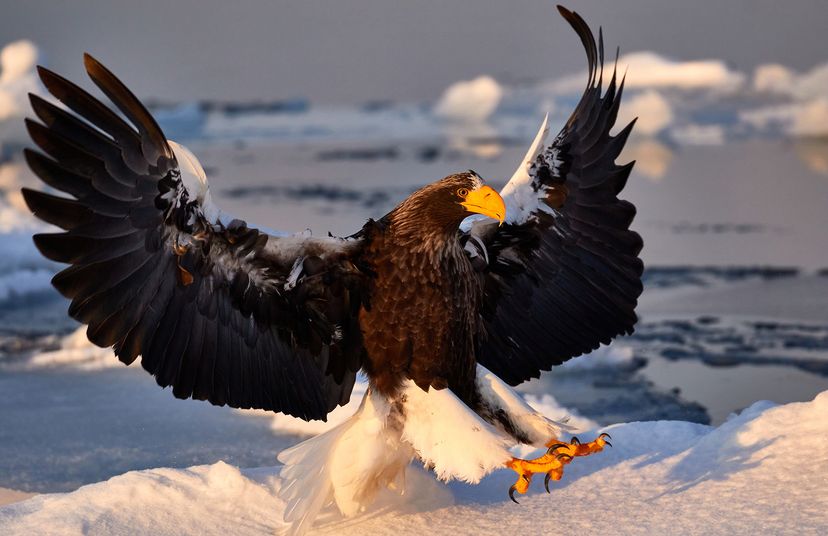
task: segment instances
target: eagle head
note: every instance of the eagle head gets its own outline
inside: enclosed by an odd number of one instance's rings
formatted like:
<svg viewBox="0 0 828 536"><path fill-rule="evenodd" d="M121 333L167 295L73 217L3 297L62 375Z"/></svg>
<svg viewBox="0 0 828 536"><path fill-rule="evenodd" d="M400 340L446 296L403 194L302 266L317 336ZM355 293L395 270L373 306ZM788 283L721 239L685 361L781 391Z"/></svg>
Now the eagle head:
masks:
<svg viewBox="0 0 828 536"><path fill-rule="evenodd" d="M453 234L457 231L461 222L467 217L474 214L481 214L503 223L506 215L505 203L499 194L484 182L476 172L469 170L450 175L438 181L428 185L413 193L392 212L392 220L409 223L418 222L418 226Z"/></svg>

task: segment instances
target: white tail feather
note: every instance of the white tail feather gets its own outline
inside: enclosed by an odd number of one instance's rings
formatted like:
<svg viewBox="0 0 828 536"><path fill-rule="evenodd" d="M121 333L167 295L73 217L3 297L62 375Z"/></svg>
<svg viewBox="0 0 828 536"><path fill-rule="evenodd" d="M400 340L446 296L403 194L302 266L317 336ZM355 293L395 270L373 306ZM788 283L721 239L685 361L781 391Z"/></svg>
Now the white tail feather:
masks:
<svg viewBox="0 0 828 536"><path fill-rule="evenodd" d="M277 458L285 465L280 473L283 483L278 495L287 503L283 519L292 525L288 534L299 535L307 531L319 513L333 502L344 516L352 516L362 511L372 502L377 491L383 487L393 487L402 476L413 455L411 448L400 441L400 430L391 414L391 407L384 398L373 394L369 388L356 414L329 431L281 452Z"/></svg>

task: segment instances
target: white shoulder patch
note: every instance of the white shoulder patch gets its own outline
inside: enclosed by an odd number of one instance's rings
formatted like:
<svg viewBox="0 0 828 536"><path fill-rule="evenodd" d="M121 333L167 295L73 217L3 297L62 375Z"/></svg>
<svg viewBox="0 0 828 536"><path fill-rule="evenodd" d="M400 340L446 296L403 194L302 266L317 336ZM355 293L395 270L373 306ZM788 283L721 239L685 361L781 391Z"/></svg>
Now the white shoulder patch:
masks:
<svg viewBox="0 0 828 536"><path fill-rule="evenodd" d="M524 223L530 216L533 211L537 210L539 204L537 194L532 187L532 178L529 173L529 168L546 146L546 140L549 130L547 113L531 145L510 180L503 188L500 193L507 207L506 222L513 224Z"/></svg>
<svg viewBox="0 0 828 536"><path fill-rule="evenodd" d="M192 152L184 146L171 140L167 140L178 162L182 183L191 198L195 198L207 220L216 224L221 218L221 212L212 201L206 174L201 164Z"/></svg>

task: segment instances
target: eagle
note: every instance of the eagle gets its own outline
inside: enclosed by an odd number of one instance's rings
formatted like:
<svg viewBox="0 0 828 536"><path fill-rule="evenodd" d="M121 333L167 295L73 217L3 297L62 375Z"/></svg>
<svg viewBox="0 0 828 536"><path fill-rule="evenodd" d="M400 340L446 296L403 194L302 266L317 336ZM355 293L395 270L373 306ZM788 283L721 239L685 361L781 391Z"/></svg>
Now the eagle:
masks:
<svg viewBox="0 0 828 536"><path fill-rule="evenodd" d="M546 119L510 182L498 193L472 170L453 173L412 193L390 212L348 236L276 235L228 217L213 204L204 170L190 150L166 138L151 114L125 85L91 55L84 55L85 72L115 107L111 108L72 82L41 66L37 70L44 85L63 107L31 94L34 119L25 122L38 150L25 149L28 166L54 193L23 188L24 199L36 217L64 231L34 235L34 244L46 258L69 265L52 278L53 286L71 302L67 314L86 325L89 341L108 348L127 366L141 356L140 365L177 398L204 400L218 406L269 410L308 420L321 419L349 401L358 373L366 375L368 386L357 413L330 430L280 453L285 519L297 534L309 528L320 509L333 504L346 516L361 512L381 488L399 486L407 466L417 458L439 478L475 483L494 469L509 468L517 474L508 497L527 492L534 474L544 474L546 491L572 460L611 446L605 433L588 442L560 439L570 428L535 411L511 388L633 330L642 282L641 237L629 228L636 212L634 205L618 198L634 164L615 164L635 121L612 136L624 85L614 70L605 88L603 36L596 38L578 13L557 7L581 39L588 61L586 88L570 117L550 143ZM520 443L547 450L536 459L515 458L509 450Z"/></svg>

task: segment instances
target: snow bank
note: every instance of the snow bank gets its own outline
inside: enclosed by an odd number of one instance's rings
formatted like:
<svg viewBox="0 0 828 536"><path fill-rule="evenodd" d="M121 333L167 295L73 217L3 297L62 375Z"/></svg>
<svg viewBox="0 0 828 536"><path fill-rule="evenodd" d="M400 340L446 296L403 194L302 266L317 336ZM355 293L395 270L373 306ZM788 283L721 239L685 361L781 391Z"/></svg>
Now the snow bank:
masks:
<svg viewBox="0 0 828 536"><path fill-rule="evenodd" d="M793 102L762 107L743 112L740 116L743 122L761 130L770 130L777 128L794 137L828 137L828 62L816 66L804 73L798 73L784 66L776 64L761 65L755 69L753 80L753 87L756 92L786 97Z"/></svg>
<svg viewBox="0 0 828 536"><path fill-rule="evenodd" d="M804 73L798 73L784 66L777 64L767 64L758 66L754 72L752 85L755 91L790 96L798 100L806 100L828 96L828 63L823 63Z"/></svg>
<svg viewBox="0 0 828 536"><path fill-rule="evenodd" d="M39 84L34 70L37 62L38 52L37 47L29 41L22 40L7 44L0 52L0 121L23 116L28 106L28 99L27 94L30 92L41 93Z"/></svg>
<svg viewBox="0 0 828 536"><path fill-rule="evenodd" d="M31 185L31 174L22 163L12 162L0 164L0 233L7 233L12 231L41 229L45 226L35 219L27 207L20 191L21 187Z"/></svg>
<svg viewBox="0 0 828 536"><path fill-rule="evenodd" d="M738 116L742 122L762 131L770 131L779 130L788 135L795 137L809 138L824 137L828 136L828 97L821 97L809 101L789 103L758 108L741 112Z"/></svg>
<svg viewBox="0 0 828 536"><path fill-rule="evenodd" d="M51 270L38 268L36 269L24 269L7 274L0 274L0 303L10 300L20 298L27 295L48 290L50 286L51 279L54 274Z"/></svg>
<svg viewBox="0 0 828 536"><path fill-rule="evenodd" d="M743 73L729 69L724 61L717 59L684 61L668 59L652 51L642 51L623 54L618 61L618 71L622 75L626 72L625 88L630 89L649 89L660 88L667 89L732 91L743 85L745 78ZM576 75L566 76L550 86L559 94L575 93L582 91L587 75L585 71ZM603 75L605 80L609 80L613 75L614 61L606 61Z"/></svg>
<svg viewBox="0 0 828 536"><path fill-rule="evenodd" d="M726 131L724 125L712 124L703 125L699 124L690 124L671 129L670 136L673 141L682 145L713 145L717 146L724 145L726 138Z"/></svg>
<svg viewBox="0 0 828 536"><path fill-rule="evenodd" d="M16 368L24 368L28 370L46 367L65 366L70 366L80 370L98 370L124 367L110 348L100 348L88 341L86 334L87 326L81 326L76 330L63 338L60 344L60 348L54 351L42 352L34 355L23 363L17 363ZM140 356L136 362L140 363Z"/></svg>
<svg viewBox="0 0 828 536"><path fill-rule="evenodd" d="M785 94L789 93L794 84L795 73L790 69L780 64L765 64L757 67L754 72L752 85L755 91L765 93L770 93Z"/></svg>
<svg viewBox="0 0 828 536"><path fill-rule="evenodd" d="M561 370L572 371L579 371L609 368L629 368L634 366L635 362L635 354L633 348L622 343L615 342L609 345L603 345L594 351L566 362L561 366Z"/></svg>
<svg viewBox="0 0 828 536"><path fill-rule="evenodd" d="M635 171L653 182L660 182L664 177L669 169L674 157L674 153L672 149L663 143L655 139L649 138L634 140L629 141L626 145L619 161L622 162L636 161L635 167Z"/></svg>
<svg viewBox="0 0 828 536"><path fill-rule="evenodd" d="M828 523L828 488L824 485L828 472L828 391L809 402L777 406L761 401L717 428L683 422L662 421L619 424L606 429L613 435L613 448L588 458L576 459L566 470L563 481L552 483L552 496L546 495L538 478L518 507L506 499L506 490L515 478L508 470L499 471L475 487L454 483L447 488L411 467L405 496L394 498L390 494L366 514L343 522L331 514L321 521L323 532L332 530L339 534L364 534L395 535L421 532L425 528L432 534L556 533L703 534L787 534L824 533ZM0 532L7 535L140 534L271 534L284 528L280 520L284 505L276 496L279 488L278 467L242 471L221 462L209 466L132 472L64 494L42 495L0 508Z"/></svg>
<svg viewBox="0 0 828 536"><path fill-rule="evenodd" d="M639 135L652 136L657 134L673 122L674 118L672 107L665 97L655 90L649 90L624 100L619 112L616 125L624 126L634 119L638 118L633 132Z"/></svg>
<svg viewBox="0 0 828 536"><path fill-rule="evenodd" d="M15 502L19 502L34 496L37 494L25 492L0 487L0 506L13 503Z"/></svg>
<svg viewBox="0 0 828 536"><path fill-rule="evenodd" d="M52 279L58 265L43 258L37 251L32 242L30 230L12 233L0 234L0 249L3 253L0 257L0 304L9 300L36 293L50 292Z"/></svg>
<svg viewBox="0 0 828 536"><path fill-rule="evenodd" d="M451 121L473 123L483 122L493 114L503 97L503 90L496 80L488 76L481 76L472 80L457 82L446 89L435 106L433 112L437 117Z"/></svg>

